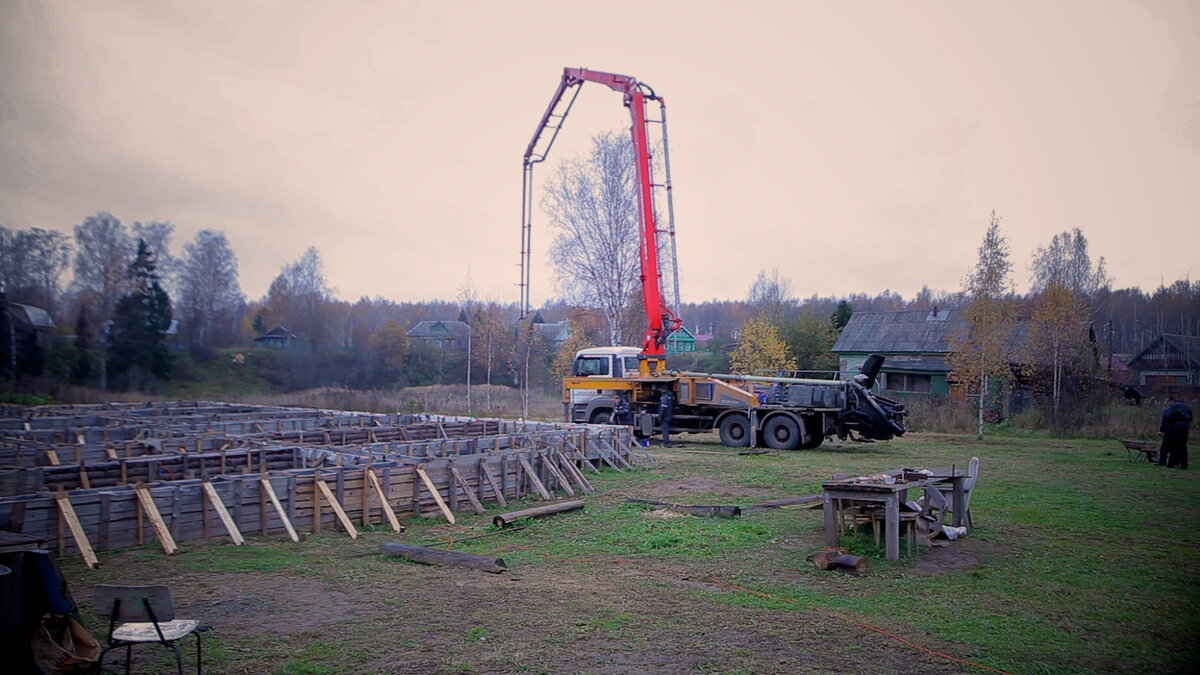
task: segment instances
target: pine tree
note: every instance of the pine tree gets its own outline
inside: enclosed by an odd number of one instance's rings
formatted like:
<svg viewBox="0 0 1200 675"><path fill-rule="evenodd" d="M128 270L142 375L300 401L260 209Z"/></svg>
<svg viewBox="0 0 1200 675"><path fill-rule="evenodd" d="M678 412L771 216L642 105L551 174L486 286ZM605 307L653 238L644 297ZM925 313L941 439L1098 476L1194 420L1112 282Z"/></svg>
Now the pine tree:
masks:
<svg viewBox="0 0 1200 675"><path fill-rule="evenodd" d="M171 377L172 355L163 342L164 336L171 324L172 311L169 297L160 285L153 254L143 241L139 241L137 255L129 267L134 289L120 298L116 306L112 322L108 331L109 357L108 368L113 381L129 389L141 389Z"/></svg>

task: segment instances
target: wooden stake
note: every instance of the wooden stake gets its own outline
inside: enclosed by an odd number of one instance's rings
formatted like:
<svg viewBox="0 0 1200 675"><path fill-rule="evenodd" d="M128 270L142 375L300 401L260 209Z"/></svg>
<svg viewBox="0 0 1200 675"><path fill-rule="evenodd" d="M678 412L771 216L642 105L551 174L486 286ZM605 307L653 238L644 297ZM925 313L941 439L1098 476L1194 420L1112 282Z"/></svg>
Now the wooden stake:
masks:
<svg viewBox="0 0 1200 675"><path fill-rule="evenodd" d="M451 524L457 523L455 517L442 498L438 490L422 466L417 466L416 470L419 476L426 487L431 493L436 503L447 521Z"/></svg>
<svg viewBox="0 0 1200 675"><path fill-rule="evenodd" d="M266 493L283 524L290 538L295 542L299 542L300 539L275 492L269 478L265 475L260 476L260 483L263 489Z"/></svg>
<svg viewBox="0 0 1200 675"><path fill-rule="evenodd" d="M405 528L400 524L391 506L383 489L381 482L373 468L367 468L366 473L381 503L382 509L389 523L395 532L404 532Z"/></svg>
<svg viewBox="0 0 1200 675"><path fill-rule="evenodd" d="M146 485L139 482L135 487L135 492L142 509L152 524L165 552L170 556L178 552L178 548L158 509Z"/></svg>
<svg viewBox="0 0 1200 675"><path fill-rule="evenodd" d="M348 535L353 539L357 538L358 534L357 530L340 504L334 496L325 481L320 479L315 479L316 484L334 512L338 519L346 530Z"/></svg>
<svg viewBox="0 0 1200 675"><path fill-rule="evenodd" d="M557 466L551 455L548 454L543 457L543 465L549 470L569 496L575 496L576 493L563 473Z"/></svg>
<svg viewBox="0 0 1200 675"><path fill-rule="evenodd" d="M523 454L516 454L517 458L520 464L525 471L527 476L544 500L551 501L553 498L545 486L538 477L536 473L529 462Z"/></svg>
<svg viewBox="0 0 1200 675"><path fill-rule="evenodd" d="M452 465L448 468L458 482L463 486L465 495L475 511L477 515L483 515L486 510L482 505L476 496L470 488L469 484L459 471Z"/></svg>
<svg viewBox="0 0 1200 675"><path fill-rule="evenodd" d="M87 566L94 569L99 567L99 563L85 531L65 491L60 488L55 497L60 513L61 518L66 522ZM60 533L60 548L62 544L62 537Z"/></svg>
<svg viewBox="0 0 1200 675"><path fill-rule="evenodd" d="M202 483L203 492L207 501L211 504L235 545L243 545L244 539L221 499L214 486L208 480ZM206 524L207 522L207 509L205 509L206 515Z"/></svg>
<svg viewBox="0 0 1200 675"><path fill-rule="evenodd" d="M480 473L486 480L496 498L496 500L502 507L506 507L507 503L502 491L497 481L488 467L486 458L480 458Z"/></svg>

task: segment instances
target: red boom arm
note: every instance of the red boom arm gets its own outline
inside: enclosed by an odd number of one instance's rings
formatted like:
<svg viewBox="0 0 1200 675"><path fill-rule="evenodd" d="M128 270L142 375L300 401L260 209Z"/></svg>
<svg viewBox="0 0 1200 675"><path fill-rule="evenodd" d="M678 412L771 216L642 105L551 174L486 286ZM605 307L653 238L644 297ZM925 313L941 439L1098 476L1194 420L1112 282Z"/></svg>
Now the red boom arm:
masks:
<svg viewBox="0 0 1200 675"><path fill-rule="evenodd" d="M643 297L648 323L643 345L643 356L664 357L666 338L681 326L682 322L666 304L661 291L661 271L658 258L657 235L658 230L653 200L653 189L645 107L646 100L663 100L633 77L578 68L565 68L561 81L525 153L524 162L527 169L531 164L545 159L546 153L535 157L534 150L544 130L551 126L554 111L567 89L589 81L602 84L623 94L625 107L629 108L632 120L631 133L635 151L640 222L639 244ZM553 141L551 137L546 149L547 154Z"/></svg>

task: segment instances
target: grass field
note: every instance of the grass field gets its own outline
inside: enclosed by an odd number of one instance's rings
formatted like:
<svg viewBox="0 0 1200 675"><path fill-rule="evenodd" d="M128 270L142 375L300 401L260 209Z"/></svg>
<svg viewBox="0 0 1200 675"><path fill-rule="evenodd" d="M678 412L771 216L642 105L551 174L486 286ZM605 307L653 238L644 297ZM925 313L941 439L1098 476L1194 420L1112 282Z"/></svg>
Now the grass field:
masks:
<svg viewBox="0 0 1200 675"><path fill-rule="evenodd" d="M588 673L1005 672L1024 673L1192 672L1200 662L1200 483L1197 473L1130 463L1118 442L911 434L889 443L830 445L811 451L742 456L697 437L676 449L653 448L660 469L590 476L597 488L583 511L530 522L522 529L456 543L453 550L500 556L510 569L502 575L414 564L377 554L381 542L431 543L488 533L491 516L462 513L456 527L434 519L409 520L406 534L371 529L356 541L328 532L296 544L276 538L251 538L244 547L190 544L176 557L148 547L101 555L102 568L90 571L73 559L63 563L70 586L87 614L92 583L166 581L187 615L208 621L207 673ZM982 459L972 506L977 525L968 538L888 563L869 536L842 540L853 552L871 557L874 571L862 578L816 570L803 558L823 545L821 511L798 508L748 510L737 520L669 516L626 498L748 506L775 498L819 493L820 482L834 472L858 475L900 467L965 466L972 455ZM161 648L145 647L136 666L149 673L163 667ZM92 619L92 633L103 635L101 622Z"/></svg>

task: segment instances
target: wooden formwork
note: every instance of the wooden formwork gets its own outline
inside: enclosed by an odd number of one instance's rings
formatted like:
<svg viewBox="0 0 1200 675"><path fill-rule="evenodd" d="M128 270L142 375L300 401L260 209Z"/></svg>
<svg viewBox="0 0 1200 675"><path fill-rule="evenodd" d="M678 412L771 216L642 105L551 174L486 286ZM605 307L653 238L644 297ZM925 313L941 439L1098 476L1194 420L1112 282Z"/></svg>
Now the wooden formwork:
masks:
<svg viewBox="0 0 1200 675"><path fill-rule="evenodd" d="M18 425L0 418L0 447L22 449L21 461L0 462L0 528L38 537L65 554L80 554L93 565L96 552L158 541L168 553L180 542L253 534L298 536L298 532L344 531L354 536L355 523L400 526L399 518L440 515L452 521L461 508L481 512L487 502L501 504L533 493L544 500L591 489L580 468L625 470L650 458L631 455L632 432L630 428L431 416L392 415L296 410L298 418L287 418L287 408L264 408L256 419L250 406L183 404L104 406L71 407L67 410L30 409ZM34 421L54 423L49 429L32 429ZM58 437L29 436L44 432Z"/></svg>

